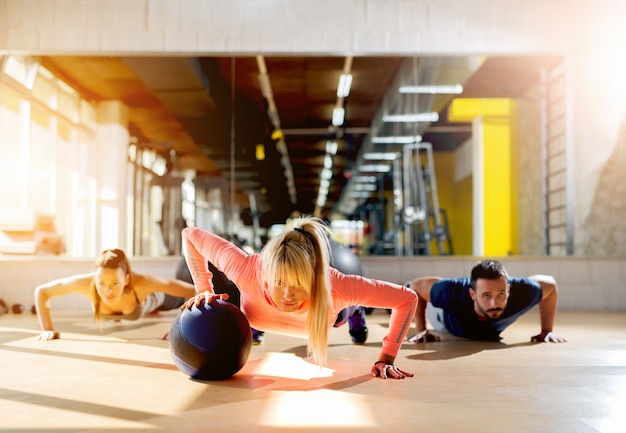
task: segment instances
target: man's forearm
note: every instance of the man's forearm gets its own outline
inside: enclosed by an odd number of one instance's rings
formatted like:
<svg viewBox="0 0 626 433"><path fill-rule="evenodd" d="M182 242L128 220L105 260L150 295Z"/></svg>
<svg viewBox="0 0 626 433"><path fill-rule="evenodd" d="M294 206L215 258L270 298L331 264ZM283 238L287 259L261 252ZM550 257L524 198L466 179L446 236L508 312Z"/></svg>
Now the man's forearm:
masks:
<svg viewBox="0 0 626 433"><path fill-rule="evenodd" d="M541 333L548 332L552 332L553 330L557 306L557 293L556 289L551 291L545 298L543 298L539 305L541 328Z"/></svg>
<svg viewBox="0 0 626 433"><path fill-rule="evenodd" d="M426 310L427 302L422 298L418 294L418 305L417 303L415 318L416 332L420 332L426 329Z"/></svg>

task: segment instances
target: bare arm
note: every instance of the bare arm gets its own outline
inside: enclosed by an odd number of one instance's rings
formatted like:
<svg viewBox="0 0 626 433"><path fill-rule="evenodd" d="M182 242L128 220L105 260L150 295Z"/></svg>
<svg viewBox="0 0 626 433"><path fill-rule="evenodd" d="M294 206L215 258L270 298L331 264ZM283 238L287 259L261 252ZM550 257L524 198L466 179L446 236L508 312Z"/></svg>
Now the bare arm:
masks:
<svg viewBox="0 0 626 433"><path fill-rule="evenodd" d="M162 277L153 275L141 274L134 274L134 287L140 300L142 301L151 293L158 292L162 292L172 296L185 298L186 300L195 296L196 294L194 285L181 280Z"/></svg>
<svg viewBox="0 0 626 433"><path fill-rule="evenodd" d="M427 342L440 341L439 337L428 333L426 326L426 306L430 299L430 290L433 284L442 278L436 277L425 277L423 278L417 278L411 281L410 287L417 295L418 301L416 307L415 322L417 330L417 334L408 340L412 342ZM372 375L376 377L401 379L405 377L413 377L413 374L407 372L399 369L393 365L396 358L382 352L372 369Z"/></svg>
<svg viewBox="0 0 626 433"><path fill-rule="evenodd" d="M78 293L84 295L92 301L90 291L90 285L93 280L93 273L89 273L56 280L41 285L36 288L34 292L35 302L37 313L42 333L39 337L40 340L47 340L59 338L60 334L54 330L52 322L49 301L50 298L74 293Z"/></svg>
<svg viewBox="0 0 626 433"><path fill-rule="evenodd" d="M439 337L436 336L429 333L427 329L426 318L426 311L427 303L430 302L430 291L434 283L442 279L439 277L423 277L421 278L417 278L411 281L410 287L418 296L418 302L415 317L416 333L413 337L409 338L409 342L425 342L440 341Z"/></svg>
<svg viewBox="0 0 626 433"><path fill-rule="evenodd" d="M531 338L531 341L558 342L565 342L565 339L552 333L553 330L557 307L558 294L558 290L556 282L552 276L544 275L534 275L529 278L538 282L542 288L542 299L539 304L540 319L541 329L541 333Z"/></svg>

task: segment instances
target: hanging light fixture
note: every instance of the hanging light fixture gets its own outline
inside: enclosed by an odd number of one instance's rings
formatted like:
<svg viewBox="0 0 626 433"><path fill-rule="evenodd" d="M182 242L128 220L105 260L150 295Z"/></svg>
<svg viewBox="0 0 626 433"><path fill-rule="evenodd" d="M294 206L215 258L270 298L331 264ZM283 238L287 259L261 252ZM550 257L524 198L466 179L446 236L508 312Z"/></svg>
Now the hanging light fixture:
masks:
<svg viewBox="0 0 626 433"><path fill-rule="evenodd" d="M352 75L348 73L344 73L340 75L336 96L344 98L349 96L352 79Z"/></svg>
<svg viewBox="0 0 626 433"><path fill-rule="evenodd" d="M377 144L413 144L418 143L422 141L422 135L413 135L411 136L388 136L372 137L372 143Z"/></svg>
<svg viewBox="0 0 626 433"><path fill-rule="evenodd" d="M440 119L437 112L428 112L424 113L402 114L386 115L381 119L385 122L394 122L398 123L403 122L407 123L414 122L436 122Z"/></svg>
<svg viewBox="0 0 626 433"><path fill-rule="evenodd" d="M458 84L454 85L407 85L399 87L399 92L405 94L459 94L463 92L463 86Z"/></svg>
<svg viewBox="0 0 626 433"><path fill-rule="evenodd" d="M359 167L359 171L362 173L368 173L372 172L379 173L385 173L391 171L391 166L386 164L364 164Z"/></svg>
<svg viewBox="0 0 626 433"><path fill-rule="evenodd" d="M388 161L392 161L398 158L400 154L393 152L368 152L363 155L363 158L367 160L375 160Z"/></svg>

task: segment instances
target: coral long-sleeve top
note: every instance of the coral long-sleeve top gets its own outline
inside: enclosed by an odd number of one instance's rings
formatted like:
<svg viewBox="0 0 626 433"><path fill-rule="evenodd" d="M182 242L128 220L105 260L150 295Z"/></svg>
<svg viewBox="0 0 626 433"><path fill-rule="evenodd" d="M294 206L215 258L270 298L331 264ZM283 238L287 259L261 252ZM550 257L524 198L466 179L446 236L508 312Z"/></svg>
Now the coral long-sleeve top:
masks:
<svg viewBox="0 0 626 433"><path fill-rule="evenodd" d="M241 295L241 309L254 329L306 338L306 311L291 313L284 312L275 307L267 287L265 287L261 277L262 263L260 254L249 254L230 242L210 232L199 228L191 227L183 229L185 257L198 292L208 291L213 292L212 275L208 268L209 261L239 288ZM392 309L388 333L383 339L382 352L396 357L415 314L418 296L410 289L397 284L342 273L331 267L330 277L332 304L329 314L329 327L331 327L340 311L348 306L357 305L374 308Z"/></svg>

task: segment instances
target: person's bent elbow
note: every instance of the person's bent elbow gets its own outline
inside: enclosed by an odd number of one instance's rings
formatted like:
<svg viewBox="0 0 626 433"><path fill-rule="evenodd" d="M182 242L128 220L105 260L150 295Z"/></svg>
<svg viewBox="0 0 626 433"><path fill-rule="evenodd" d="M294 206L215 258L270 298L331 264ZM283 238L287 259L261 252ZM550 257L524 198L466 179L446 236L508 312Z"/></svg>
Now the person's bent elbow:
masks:
<svg viewBox="0 0 626 433"><path fill-rule="evenodd" d="M44 286L39 286L35 288L34 293L35 302L36 304L43 303L47 302L47 301L49 297L46 292Z"/></svg>
<svg viewBox="0 0 626 433"><path fill-rule="evenodd" d="M193 227L184 227L181 233L183 238L184 239L190 239L188 238L192 235L191 234Z"/></svg>

